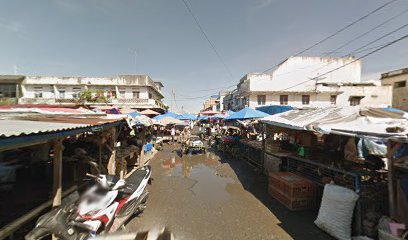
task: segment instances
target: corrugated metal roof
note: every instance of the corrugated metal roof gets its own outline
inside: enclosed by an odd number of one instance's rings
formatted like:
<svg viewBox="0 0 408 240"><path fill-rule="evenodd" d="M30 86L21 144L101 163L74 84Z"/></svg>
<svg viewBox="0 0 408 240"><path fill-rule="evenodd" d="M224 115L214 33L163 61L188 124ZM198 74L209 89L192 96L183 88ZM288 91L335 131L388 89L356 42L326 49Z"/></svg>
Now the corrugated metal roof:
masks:
<svg viewBox="0 0 408 240"><path fill-rule="evenodd" d="M277 126L299 130L308 130L315 131L326 134L331 133L349 135L369 136L387 138L396 138L403 141L407 141L408 127L408 119L401 114L397 114L374 108L346 107L333 107L331 108L299 110L293 110L263 118L259 121L269 124ZM389 132L386 128L399 128L399 131L393 132Z"/></svg>
<svg viewBox="0 0 408 240"><path fill-rule="evenodd" d="M86 118L64 117L50 117L32 116L30 117L25 117L28 119L8 119L0 120L0 138L14 137L41 133L62 132L62 131L78 129L88 127L95 127L110 123L118 122L123 120L125 118L118 118L114 119L108 118Z"/></svg>
<svg viewBox="0 0 408 240"><path fill-rule="evenodd" d="M0 120L0 137L10 137L14 136L27 135L41 133L45 133L59 131L74 129L88 126L85 124L74 124L70 123L52 122L33 121L21 120Z"/></svg>

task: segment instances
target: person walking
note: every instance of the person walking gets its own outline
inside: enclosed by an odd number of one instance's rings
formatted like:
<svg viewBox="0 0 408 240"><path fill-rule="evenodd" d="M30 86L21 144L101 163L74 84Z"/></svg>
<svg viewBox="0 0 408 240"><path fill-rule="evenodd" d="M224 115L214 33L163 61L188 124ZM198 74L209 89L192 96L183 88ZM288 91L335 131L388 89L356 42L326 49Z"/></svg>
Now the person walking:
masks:
<svg viewBox="0 0 408 240"><path fill-rule="evenodd" d="M172 144L174 144L175 134L175 127L174 125L171 129L171 134Z"/></svg>

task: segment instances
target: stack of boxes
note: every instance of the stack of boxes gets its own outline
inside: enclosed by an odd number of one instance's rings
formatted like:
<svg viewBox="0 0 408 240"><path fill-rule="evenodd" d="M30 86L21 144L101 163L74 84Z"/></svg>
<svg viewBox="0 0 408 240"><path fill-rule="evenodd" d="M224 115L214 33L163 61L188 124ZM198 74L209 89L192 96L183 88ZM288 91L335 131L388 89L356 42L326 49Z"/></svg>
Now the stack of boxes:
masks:
<svg viewBox="0 0 408 240"><path fill-rule="evenodd" d="M274 173L270 173L269 178L269 194L289 209L292 210L304 210L313 208L316 204L316 194L317 188L316 184L305 178L290 172L278 172Z"/></svg>

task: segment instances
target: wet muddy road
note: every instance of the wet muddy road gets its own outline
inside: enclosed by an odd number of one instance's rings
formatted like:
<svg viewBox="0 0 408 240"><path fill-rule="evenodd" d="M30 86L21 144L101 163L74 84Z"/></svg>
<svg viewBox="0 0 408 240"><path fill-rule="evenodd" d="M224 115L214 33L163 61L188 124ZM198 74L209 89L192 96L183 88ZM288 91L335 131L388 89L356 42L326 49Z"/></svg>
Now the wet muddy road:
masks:
<svg viewBox="0 0 408 240"><path fill-rule="evenodd" d="M291 212L270 197L267 192L267 178L245 162L237 160L223 158L221 154L211 152L199 155L186 155L181 158L176 153L177 146L166 145L164 149L156 154L150 163L153 170L153 184L148 187L151 194L146 209L142 214L131 221L127 226L127 231L136 231L168 227L178 240L211 239L331 239L314 225L313 221L316 213L310 212Z"/></svg>

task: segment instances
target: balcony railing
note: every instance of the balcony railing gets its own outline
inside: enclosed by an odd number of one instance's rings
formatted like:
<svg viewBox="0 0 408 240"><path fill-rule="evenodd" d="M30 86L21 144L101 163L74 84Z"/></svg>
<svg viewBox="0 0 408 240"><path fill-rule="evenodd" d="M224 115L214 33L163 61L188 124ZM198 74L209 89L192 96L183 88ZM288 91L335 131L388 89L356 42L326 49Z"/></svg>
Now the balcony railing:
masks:
<svg viewBox="0 0 408 240"><path fill-rule="evenodd" d="M20 98L19 101L20 104L54 104L55 102L55 98Z"/></svg>
<svg viewBox="0 0 408 240"><path fill-rule="evenodd" d="M125 105L138 107L161 108L165 109L166 105L159 100L151 99L129 98L123 98L115 99L109 98L104 101L86 101L82 104L89 105L103 105L107 104L120 105ZM25 104L75 104L79 103L78 99L72 98L20 98L18 103Z"/></svg>
<svg viewBox="0 0 408 240"><path fill-rule="evenodd" d="M58 98L54 100L56 101L54 102L59 103L77 103L77 99L71 98Z"/></svg>
<svg viewBox="0 0 408 240"><path fill-rule="evenodd" d="M17 103L17 98L0 98L0 105L4 105L15 104Z"/></svg>
<svg viewBox="0 0 408 240"><path fill-rule="evenodd" d="M134 104L141 103L148 103L150 99L133 98L120 98L118 99L114 99L119 103L126 103L131 104L136 103Z"/></svg>

